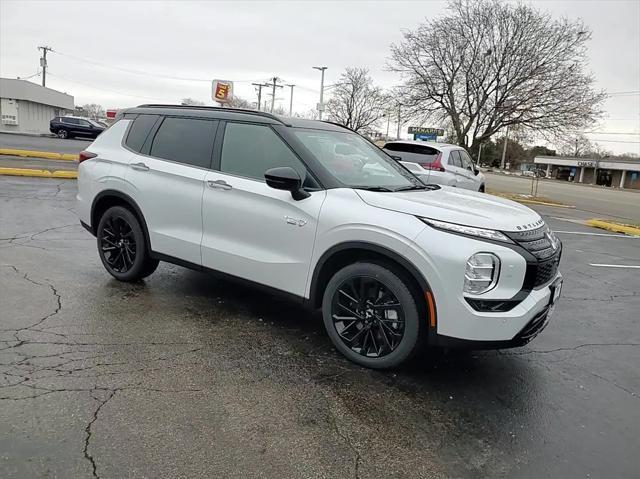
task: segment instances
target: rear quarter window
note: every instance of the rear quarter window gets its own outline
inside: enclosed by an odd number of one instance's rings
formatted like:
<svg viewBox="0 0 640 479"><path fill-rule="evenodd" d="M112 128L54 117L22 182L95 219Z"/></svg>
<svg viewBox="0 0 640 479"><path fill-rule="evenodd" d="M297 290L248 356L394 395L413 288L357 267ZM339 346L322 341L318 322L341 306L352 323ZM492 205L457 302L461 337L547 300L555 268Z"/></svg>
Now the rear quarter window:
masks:
<svg viewBox="0 0 640 479"><path fill-rule="evenodd" d="M147 138L158 118L158 115L138 115L132 123L125 141L125 145L132 150L136 152L141 152L143 146Z"/></svg>

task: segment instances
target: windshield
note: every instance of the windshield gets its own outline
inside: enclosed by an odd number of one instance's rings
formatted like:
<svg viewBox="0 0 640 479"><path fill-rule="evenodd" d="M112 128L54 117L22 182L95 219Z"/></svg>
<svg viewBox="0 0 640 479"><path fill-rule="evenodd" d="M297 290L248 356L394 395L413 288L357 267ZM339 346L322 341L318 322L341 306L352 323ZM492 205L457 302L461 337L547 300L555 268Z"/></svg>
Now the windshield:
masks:
<svg viewBox="0 0 640 479"><path fill-rule="evenodd" d="M93 120L89 120L91 119L87 120L88 121L93 125L101 128L104 128L104 126L98 122Z"/></svg>
<svg viewBox="0 0 640 479"><path fill-rule="evenodd" d="M339 181L348 187L385 191L394 191L410 189L422 189L426 187L417 178L376 147L355 133L307 129L294 129L295 135L317 158L330 173Z"/></svg>

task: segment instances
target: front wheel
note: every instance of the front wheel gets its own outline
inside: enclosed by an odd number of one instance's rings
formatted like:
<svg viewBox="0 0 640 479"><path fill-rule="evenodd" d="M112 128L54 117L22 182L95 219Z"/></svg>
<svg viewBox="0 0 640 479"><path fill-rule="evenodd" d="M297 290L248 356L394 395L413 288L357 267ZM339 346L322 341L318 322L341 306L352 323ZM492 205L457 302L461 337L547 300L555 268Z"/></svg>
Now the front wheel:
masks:
<svg viewBox="0 0 640 479"><path fill-rule="evenodd" d="M61 130L58 130L57 135L60 139L65 139L69 137L67 130L63 129L59 129Z"/></svg>
<svg viewBox="0 0 640 479"><path fill-rule="evenodd" d="M418 351L421 345L421 334L426 325L420 322L417 303L401 273L395 272L384 266L373 263L361 262L347 266L336 273L329 282L324 293L322 307L323 318L326 330L335 347L344 355L352 361L363 366L376 369L384 369L396 367L410 358Z"/></svg>
<svg viewBox="0 0 640 479"><path fill-rule="evenodd" d="M105 268L112 276L121 281L127 282L139 280L151 274L157 267L159 262L149 256L144 234L140 223L134 214L126 208L119 206L110 207L102 216L97 229L97 243L100 258Z"/></svg>

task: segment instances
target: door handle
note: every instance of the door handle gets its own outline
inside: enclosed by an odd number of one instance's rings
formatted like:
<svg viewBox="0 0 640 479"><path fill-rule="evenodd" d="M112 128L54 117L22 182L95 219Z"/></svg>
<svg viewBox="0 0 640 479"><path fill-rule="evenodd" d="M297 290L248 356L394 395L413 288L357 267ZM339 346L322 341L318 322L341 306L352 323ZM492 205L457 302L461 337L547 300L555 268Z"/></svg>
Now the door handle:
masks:
<svg viewBox="0 0 640 479"><path fill-rule="evenodd" d="M141 163L136 163L130 164L131 168L132 168L139 171L149 171L149 167L144 163L140 162Z"/></svg>
<svg viewBox="0 0 640 479"><path fill-rule="evenodd" d="M207 180L207 185L211 188L226 190L231 190L232 186L225 181L223 180Z"/></svg>

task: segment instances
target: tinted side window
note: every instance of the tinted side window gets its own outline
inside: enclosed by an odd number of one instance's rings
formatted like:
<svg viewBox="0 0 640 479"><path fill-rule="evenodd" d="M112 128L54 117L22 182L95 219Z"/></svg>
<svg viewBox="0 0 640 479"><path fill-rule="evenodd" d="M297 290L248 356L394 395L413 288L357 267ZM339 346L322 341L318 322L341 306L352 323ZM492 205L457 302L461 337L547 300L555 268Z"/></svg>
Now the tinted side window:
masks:
<svg viewBox="0 0 640 479"><path fill-rule="evenodd" d="M184 118L169 118L164 119L154 138L151 148L150 155L156 157L205 168L210 168L212 151L217 121Z"/></svg>
<svg viewBox="0 0 640 479"><path fill-rule="evenodd" d="M79 120L75 118L62 118L62 122L65 123L72 125L77 125L79 124Z"/></svg>
<svg viewBox="0 0 640 479"><path fill-rule="evenodd" d="M407 161L426 164L434 162L440 152L432 147L414 144L396 143L388 143L384 146L384 150L393 152L394 156L400 156L402 160Z"/></svg>
<svg viewBox="0 0 640 479"><path fill-rule="evenodd" d="M88 127L87 128L91 126L89 122L85 120L77 120L79 125L79 126L86 127Z"/></svg>
<svg viewBox="0 0 640 479"><path fill-rule="evenodd" d="M145 141L156 121L158 117L157 115L139 115L133 122L129 130L125 143L127 147L137 152L140 152Z"/></svg>
<svg viewBox="0 0 640 479"><path fill-rule="evenodd" d="M462 161L460 156L460 152L457 150L455 150L450 152L449 157L449 164L456 167L462 167Z"/></svg>
<svg viewBox="0 0 640 479"><path fill-rule="evenodd" d="M472 167L473 162L471 158L466 151L459 151L461 158L463 167L466 169L473 171L473 165Z"/></svg>
<svg viewBox="0 0 640 479"><path fill-rule="evenodd" d="M221 160L221 171L264 181L264 174L266 170L276 167L289 166L295 169L303 180L307 177L306 169L302 163L270 127L258 125L237 123L228 123L225 130Z"/></svg>

